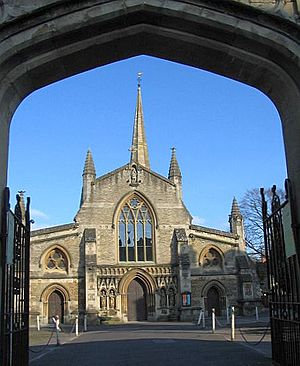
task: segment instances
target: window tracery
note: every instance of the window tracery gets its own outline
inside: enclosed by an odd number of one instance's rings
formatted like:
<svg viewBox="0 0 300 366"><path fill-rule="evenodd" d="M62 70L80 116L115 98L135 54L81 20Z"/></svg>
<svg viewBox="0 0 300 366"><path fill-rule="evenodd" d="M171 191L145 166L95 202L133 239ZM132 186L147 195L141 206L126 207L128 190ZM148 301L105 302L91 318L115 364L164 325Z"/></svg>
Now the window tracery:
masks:
<svg viewBox="0 0 300 366"><path fill-rule="evenodd" d="M130 261L153 261L153 223L152 216L149 209L143 200L136 196L134 196L127 201L123 206L120 213L119 220L119 261L123 262Z"/></svg>
<svg viewBox="0 0 300 366"><path fill-rule="evenodd" d="M202 260L202 264L204 268L221 267L222 265L222 259L220 254L216 249L212 248L210 248L204 255Z"/></svg>
<svg viewBox="0 0 300 366"><path fill-rule="evenodd" d="M68 265L68 264L66 256L63 252L63 251L58 248L54 248L56 249L51 250L46 257L45 263L46 265L46 269L48 270L52 270L67 271Z"/></svg>

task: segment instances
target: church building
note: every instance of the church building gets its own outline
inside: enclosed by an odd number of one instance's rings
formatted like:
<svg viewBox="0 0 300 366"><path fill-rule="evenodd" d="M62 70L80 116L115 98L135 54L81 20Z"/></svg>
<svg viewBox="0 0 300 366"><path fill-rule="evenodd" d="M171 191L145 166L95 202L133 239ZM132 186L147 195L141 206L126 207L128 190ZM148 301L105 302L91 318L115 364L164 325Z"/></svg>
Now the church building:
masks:
<svg viewBox="0 0 300 366"><path fill-rule="evenodd" d="M115 318L124 321L141 321L196 320L202 307L208 316L214 308L217 315L225 315L227 306L235 306L241 315L251 313L260 300L259 282L254 265L246 254L243 221L237 201L233 200L229 221L230 232L223 231L192 224L192 218L183 201L182 188L182 176L176 156L176 152L173 147L167 178L151 170L145 131L140 82L139 80L130 159L129 163L97 178L91 150L87 152L83 173L82 191L80 207L72 223L33 231L31 236L30 287L30 311L32 323L39 314L42 323L47 324L53 315L58 314L64 323L71 322L77 314L87 316L89 322L97 322L99 318Z"/></svg>

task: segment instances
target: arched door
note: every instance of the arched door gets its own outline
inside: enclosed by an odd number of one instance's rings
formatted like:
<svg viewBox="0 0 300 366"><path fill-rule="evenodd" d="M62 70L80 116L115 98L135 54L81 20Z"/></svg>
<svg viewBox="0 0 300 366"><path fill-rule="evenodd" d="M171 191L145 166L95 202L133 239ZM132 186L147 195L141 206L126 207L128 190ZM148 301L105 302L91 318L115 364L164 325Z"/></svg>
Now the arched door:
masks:
<svg viewBox="0 0 300 366"><path fill-rule="evenodd" d="M49 323L52 323L52 318L54 315L58 315L61 322L63 323L64 311L64 300L63 296L60 291L56 290L50 294L50 295L48 299L48 319Z"/></svg>
<svg viewBox="0 0 300 366"><path fill-rule="evenodd" d="M218 289L216 287L212 287L208 290L207 295L207 310L209 315L211 315L213 307L215 310L215 314L217 315L221 315L220 297Z"/></svg>
<svg viewBox="0 0 300 366"><path fill-rule="evenodd" d="M127 295L127 299L128 321L140 321L147 320L147 312L146 293L144 284L138 279L133 279L128 287Z"/></svg>

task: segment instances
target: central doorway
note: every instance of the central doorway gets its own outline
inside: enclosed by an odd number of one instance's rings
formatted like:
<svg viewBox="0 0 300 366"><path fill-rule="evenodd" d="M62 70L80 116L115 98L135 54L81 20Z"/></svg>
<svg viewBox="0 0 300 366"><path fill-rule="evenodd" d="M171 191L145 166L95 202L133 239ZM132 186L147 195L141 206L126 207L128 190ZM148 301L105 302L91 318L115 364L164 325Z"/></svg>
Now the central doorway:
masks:
<svg viewBox="0 0 300 366"><path fill-rule="evenodd" d="M141 280L136 278L131 281L128 287L127 295L128 317L128 321L142 321L147 320L147 310L146 293L145 286Z"/></svg>

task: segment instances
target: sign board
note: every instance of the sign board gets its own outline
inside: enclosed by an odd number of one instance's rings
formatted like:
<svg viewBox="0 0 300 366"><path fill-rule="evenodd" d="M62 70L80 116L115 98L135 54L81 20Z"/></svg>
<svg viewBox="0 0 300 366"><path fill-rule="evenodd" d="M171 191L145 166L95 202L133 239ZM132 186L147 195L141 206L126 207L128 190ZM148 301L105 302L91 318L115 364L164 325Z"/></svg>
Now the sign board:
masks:
<svg viewBox="0 0 300 366"><path fill-rule="evenodd" d="M296 254L296 249L293 231L292 228L291 211L290 207L290 203L288 202L282 209L282 219L284 238L286 256L287 258L292 256Z"/></svg>
<svg viewBox="0 0 300 366"><path fill-rule="evenodd" d="M6 257L6 263L11 265L13 264L14 254L14 214L10 211L8 211L7 214L7 238Z"/></svg>
<svg viewBox="0 0 300 366"><path fill-rule="evenodd" d="M191 293L189 292L185 292L183 293L182 294L182 306L185 307L191 306Z"/></svg>

